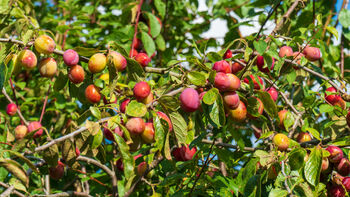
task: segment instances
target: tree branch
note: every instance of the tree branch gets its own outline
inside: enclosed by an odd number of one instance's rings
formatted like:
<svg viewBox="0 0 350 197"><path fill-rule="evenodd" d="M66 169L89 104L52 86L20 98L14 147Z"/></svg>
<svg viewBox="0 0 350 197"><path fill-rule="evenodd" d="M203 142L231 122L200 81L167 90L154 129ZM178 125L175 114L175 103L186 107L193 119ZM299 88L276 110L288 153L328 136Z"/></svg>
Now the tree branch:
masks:
<svg viewBox="0 0 350 197"><path fill-rule="evenodd" d="M297 6L299 4L300 0L295 0L293 4L292 5L283 16L279 23L277 24L271 33L271 35L277 33L278 29L279 31L280 29L283 25L286 19L290 17L291 14Z"/></svg>
<svg viewBox="0 0 350 197"><path fill-rule="evenodd" d="M25 195L18 191L14 189L13 188L12 193L20 197L25 197ZM3 182L0 182L0 186L3 187L7 189L11 187L14 187L12 186L11 186Z"/></svg>
<svg viewBox="0 0 350 197"><path fill-rule="evenodd" d="M215 142L214 145L217 146L223 147L237 149L235 150L240 150L239 146L226 143L219 142ZM244 149L242 150L247 151L254 151L260 148L244 147ZM213 141L205 139L204 140L203 138L202 143L209 144L213 144Z"/></svg>
<svg viewBox="0 0 350 197"><path fill-rule="evenodd" d="M12 185L6 189L1 195L0 193L0 197L6 197L10 196L14 189L14 186Z"/></svg>
<svg viewBox="0 0 350 197"><path fill-rule="evenodd" d="M80 197L92 197L92 196L88 194L83 192L69 191L67 192L58 193L54 194L46 195L42 195L36 194L38 195L33 195L33 197L73 197L71 196Z"/></svg>
<svg viewBox="0 0 350 197"><path fill-rule="evenodd" d="M105 165L104 165L98 161L91 158L86 157L82 156L80 156L76 158L78 161L83 161L88 163L89 165L90 163L92 164L99 167L103 170L111 177L112 181L113 192L113 196L116 196L117 194L117 179L116 174Z"/></svg>

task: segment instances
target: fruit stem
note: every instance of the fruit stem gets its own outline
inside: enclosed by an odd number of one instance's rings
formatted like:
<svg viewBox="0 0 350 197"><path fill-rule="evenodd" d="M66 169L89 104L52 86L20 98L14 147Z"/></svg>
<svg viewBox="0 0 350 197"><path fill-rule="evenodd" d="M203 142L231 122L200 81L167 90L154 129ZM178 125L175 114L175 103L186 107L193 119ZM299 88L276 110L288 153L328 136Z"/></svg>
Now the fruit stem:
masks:
<svg viewBox="0 0 350 197"><path fill-rule="evenodd" d="M49 88L46 95L44 103L41 114L39 122L41 124L43 117L43 116L45 112L46 104L47 106L48 96L49 94L51 89L51 85L50 83Z"/></svg>

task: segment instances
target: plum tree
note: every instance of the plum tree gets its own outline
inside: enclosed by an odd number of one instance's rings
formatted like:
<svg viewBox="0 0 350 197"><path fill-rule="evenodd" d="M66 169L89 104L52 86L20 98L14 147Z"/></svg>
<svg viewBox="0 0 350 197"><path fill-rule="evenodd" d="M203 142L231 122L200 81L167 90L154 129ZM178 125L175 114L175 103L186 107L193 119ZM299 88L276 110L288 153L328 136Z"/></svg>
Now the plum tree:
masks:
<svg viewBox="0 0 350 197"><path fill-rule="evenodd" d="M349 62L350 36L348 29L350 18L346 7L337 9L338 1L234 1L188 1L146 0L89 2L63 1L53 4L38 0L30 1L18 0L1 3L0 60L0 102L4 104L0 110L1 125L0 192L24 196L191 196L345 196L350 189L349 141L347 136L350 128L349 94L350 72ZM229 28L219 36L211 34L213 28L222 29L218 21ZM243 26L254 20L254 33ZM199 4L207 10L199 10Z"/></svg>

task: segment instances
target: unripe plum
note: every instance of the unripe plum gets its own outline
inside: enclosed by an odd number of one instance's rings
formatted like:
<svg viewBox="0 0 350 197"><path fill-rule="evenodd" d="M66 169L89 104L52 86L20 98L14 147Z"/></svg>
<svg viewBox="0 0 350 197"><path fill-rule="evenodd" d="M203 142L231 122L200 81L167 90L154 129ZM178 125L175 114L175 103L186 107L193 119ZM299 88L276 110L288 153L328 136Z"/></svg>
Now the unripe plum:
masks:
<svg viewBox="0 0 350 197"><path fill-rule="evenodd" d="M164 113L160 111L158 111L157 114L157 116L160 116L158 117L164 120L168 123L168 125L169 129L168 127L169 132L173 130L172 122L171 121L169 117Z"/></svg>
<svg viewBox="0 0 350 197"><path fill-rule="evenodd" d="M231 66L226 60L223 60L215 62L212 68L212 69L218 71L216 72L231 73Z"/></svg>
<svg viewBox="0 0 350 197"><path fill-rule="evenodd" d="M28 126L28 133L35 131L37 132L33 135L33 138L37 138L41 136L43 133L43 129L39 129L42 127L41 123L37 121L32 121L34 122L30 122Z"/></svg>
<svg viewBox="0 0 350 197"><path fill-rule="evenodd" d="M135 60L143 67L146 67L150 62L151 60L146 53L139 53L135 56Z"/></svg>
<svg viewBox="0 0 350 197"><path fill-rule="evenodd" d="M92 84L88 86L85 90L85 96L89 102L93 103L97 103L100 102L101 98L100 89L96 86Z"/></svg>
<svg viewBox="0 0 350 197"><path fill-rule="evenodd" d="M343 157L343 152L340 148L336 146L331 145L327 147L326 150L330 152L330 156L328 158L331 163L339 163L340 161Z"/></svg>
<svg viewBox="0 0 350 197"><path fill-rule="evenodd" d="M338 185L332 185L328 191L328 197L345 197L345 192L342 186Z"/></svg>
<svg viewBox="0 0 350 197"><path fill-rule="evenodd" d="M348 159L346 158L342 158L337 166L337 171L340 175L345 176L349 175L350 171L350 163Z"/></svg>
<svg viewBox="0 0 350 197"><path fill-rule="evenodd" d="M24 125L18 125L15 129L15 136L16 140L20 140L23 139L28 132L28 128Z"/></svg>
<svg viewBox="0 0 350 197"><path fill-rule="evenodd" d="M63 59L65 64L70 67L73 66L77 65L79 61L79 57L78 53L74 50L73 49L69 49L65 51L63 55Z"/></svg>
<svg viewBox="0 0 350 197"><path fill-rule="evenodd" d="M98 73L103 71L105 68L107 63L107 59L105 55L102 53L99 53L95 54L89 59L88 66L89 71L94 74L94 73Z"/></svg>
<svg viewBox="0 0 350 197"><path fill-rule="evenodd" d="M232 110L237 108L239 106L240 102L240 100L238 94L235 92L225 92L223 98L223 99L225 106Z"/></svg>
<svg viewBox="0 0 350 197"><path fill-rule="evenodd" d="M311 137L309 133L305 132L301 132L298 134L297 141L300 143L311 141Z"/></svg>
<svg viewBox="0 0 350 197"><path fill-rule="evenodd" d="M220 72L216 73L216 74L214 82L214 86L220 90L221 91L225 91L229 88L231 84L230 83L229 76L222 72Z"/></svg>
<svg viewBox="0 0 350 197"><path fill-rule="evenodd" d="M30 50L26 49L24 50L22 50L18 55L16 59L16 63L18 67L19 67L23 66L25 69L30 70L36 67L37 63L37 59L36 55Z"/></svg>
<svg viewBox="0 0 350 197"><path fill-rule="evenodd" d="M316 61L320 59L321 57L321 53L319 48L315 47L310 47L308 46L304 49L303 54L305 55L306 59L308 59L310 61Z"/></svg>
<svg viewBox="0 0 350 197"><path fill-rule="evenodd" d="M233 120L238 122L242 122L246 119L247 115L247 110L245 105L241 100L239 104L239 105L236 109L232 110L229 110L229 114Z"/></svg>
<svg viewBox="0 0 350 197"><path fill-rule="evenodd" d="M84 81L85 75L84 68L79 65L75 65L71 67L69 71L68 77L71 82L75 84L78 84Z"/></svg>
<svg viewBox="0 0 350 197"><path fill-rule="evenodd" d="M11 103L7 105L6 109L6 113L10 116L12 116L16 114L17 112L17 105L15 103Z"/></svg>
<svg viewBox="0 0 350 197"><path fill-rule="evenodd" d="M281 46L279 53L279 57L280 57L282 58L286 56L287 57L293 56L293 49L291 47L287 46L283 46L282 48Z"/></svg>
<svg viewBox="0 0 350 197"><path fill-rule="evenodd" d="M174 157L176 161L184 161L183 156L182 158L181 148L175 148L172 152L172 154Z"/></svg>
<svg viewBox="0 0 350 197"><path fill-rule="evenodd" d="M227 89L227 91L235 91L239 89L241 84L240 80L236 75L229 73L225 75L227 75L228 76L229 86Z"/></svg>
<svg viewBox="0 0 350 197"><path fill-rule="evenodd" d="M127 62L124 56L123 56L119 53L115 51L110 51L107 57L109 59L111 59L113 65L117 71L121 71L120 72L125 70L127 65Z"/></svg>
<svg viewBox="0 0 350 197"><path fill-rule="evenodd" d="M277 147L280 151L282 151L287 150L289 146L289 139L286 135L280 133L276 134L273 138L273 142Z"/></svg>
<svg viewBox="0 0 350 197"><path fill-rule="evenodd" d="M154 140L155 131L154 130L153 123L149 122L147 123L145 123L145 128L141 135L142 139L147 143L152 143Z"/></svg>
<svg viewBox="0 0 350 197"><path fill-rule="evenodd" d="M55 60L53 58L49 57L41 60L38 65L39 71L41 75L41 76L51 78L56 74L57 70L57 64Z"/></svg>
<svg viewBox="0 0 350 197"><path fill-rule="evenodd" d="M278 112L279 123L279 127L282 129L285 129L284 123L284 119L285 120L287 116L288 110L282 110Z"/></svg>
<svg viewBox="0 0 350 197"><path fill-rule="evenodd" d="M140 82L139 82L134 86L133 91L135 98L139 101L140 101L146 98L150 93L151 89L147 82L142 81Z"/></svg>
<svg viewBox="0 0 350 197"><path fill-rule="evenodd" d="M264 67L264 57L262 56L258 56L256 62L258 69L262 72L267 73L273 70L274 66L275 60L276 59L272 58L272 62L271 66L267 65L267 67Z"/></svg>
<svg viewBox="0 0 350 197"><path fill-rule="evenodd" d="M273 101L274 100L276 102L278 98L278 92L274 87L270 87L267 89L266 90L270 95Z"/></svg>
<svg viewBox="0 0 350 197"><path fill-rule="evenodd" d="M329 94L328 96L327 92L336 93L337 93L337 89L333 87L330 87L326 89L325 96L326 101L333 105L335 105L341 98L342 97L338 94Z"/></svg>
<svg viewBox="0 0 350 197"><path fill-rule="evenodd" d="M253 75L251 75L249 76L252 81L254 85L254 89L259 90L261 89L260 85L261 83L262 89L262 90L266 89L264 87L264 83L262 79L258 76L257 77L259 81L259 83L258 83ZM248 84L249 84L249 80L248 78L244 78L244 82Z"/></svg>
<svg viewBox="0 0 350 197"><path fill-rule="evenodd" d="M223 59L227 59L232 57L232 51L229 49L228 48L223 57Z"/></svg>
<svg viewBox="0 0 350 197"><path fill-rule="evenodd" d="M50 167L49 170L49 174L52 179L57 180L61 179L64 175L64 164L60 161L59 160L57 166L53 167Z"/></svg>
<svg viewBox="0 0 350 197"><path fill-rule="evenodd" d="M195 89L191 88L186 88L180 95L181 108L186 112L192 112L196 111L199 107L200 103L199 96L198 92Z"/></svg>
<svg viewBox="0 0 350 197"><path fill-rule="evenodd" d="M150 104L153 100L154 98L153 94L151 91L150 93L146 98L141 100L141 102L145 104L146 105Z"/></svg>
<svg viewBox="0 0 350 197"><path fill-rule="evenodd" d="M126 126L126 127L131 134L137 135L142 133L145 129L145 123L143 119L139 118L131 118L127 121Z"/></svg>
<svg viewBox="0 0 350 197"><path fill-rule="evenodd" d="M338 106L342 109L344 110L346 107L346 103L341 97L340 100L334 104L334 106Z"/></svg>
<svg viewBox="0 0 350 197"><path fill-rule="evenodd" d="M135 57L136 57L138 53L137 50L133 49L130 49L129 56L130 57L134 58Z"/></svg>
<svg viewBox="0 0 350 197"><path fill-rule="evenodd" d="M131 100L130 99L126 99L121 103L120 107L120 111L123 113L125 113L126 109L126 107Z"/></svg>
<svg viewBox="0 0 350 197"><path fill-rule="evenodd" d="M42 54L51 54L54 50L56 46L55 42L50 36L46 35L42 35L37 38L36 38L34 42L34 46L37 52L41 53Z"/></svg>

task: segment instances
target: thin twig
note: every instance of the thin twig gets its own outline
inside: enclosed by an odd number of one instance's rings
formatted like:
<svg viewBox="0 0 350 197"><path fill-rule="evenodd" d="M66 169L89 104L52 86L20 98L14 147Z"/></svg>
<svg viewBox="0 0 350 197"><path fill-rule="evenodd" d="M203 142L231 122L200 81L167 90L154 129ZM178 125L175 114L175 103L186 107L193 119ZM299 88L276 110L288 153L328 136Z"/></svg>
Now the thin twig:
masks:
<svg viewBox="0 0 350 197"><path fill-rule="evenodd" d="M282 173L285 177L284 184L288 192L288 194L291 194L291 190L288 185L287 181L288 177L285 172L285 165L284 161L282 161L281 170Z"/></svg>
<svg viewBox="0 0 350 197"><path fill-rule="evenodd" d="M43 114L44 115L47 103L49 94L51 89L51 83L50 83L46 96L44 102L42 110L40 117L39 123L41 123L43 118Z"/></svg>
<svg viewBox="0 0 350 197"><path fill-rule="evenodd" d="M1 197L6 197L10 196L14 189L14 186L12 185L6 189L0 196Z"/></svg>
<svg viewBox="0 0 350 197"><path fill-rule="evenodd" d="M280 30L284 23L287 18L289 18L289 17L294 10L297 6L299 4L300 0L295 0L293 4L292 5L283 16L280 21L275 27L271 33L272 36L273 34L277 33L278 30Z"/></svg>
<svg viewBox="0 0 350 197"><path fill-rule="evenodd" d="M15 89L13 83L13 82L11 78L9 80L11 88L13 93L14 99L16 103L18 110L18 111L22 111L20 109L20 104L19 106L18 99L17 98ZM23 120L21 120L21 124L24 124Z"/></svg>
<svg viewBox="0 0 350 197"><path fill-rule="evenodd" d="M266 24L267 22L270 18L280 5L282 1L283 0L280 0L278 3L278 5L277 3L273 9L272 7L267 17L261 26L256 36L254 37L259 38L260 33L262 32L263 28Z"/></svg>

